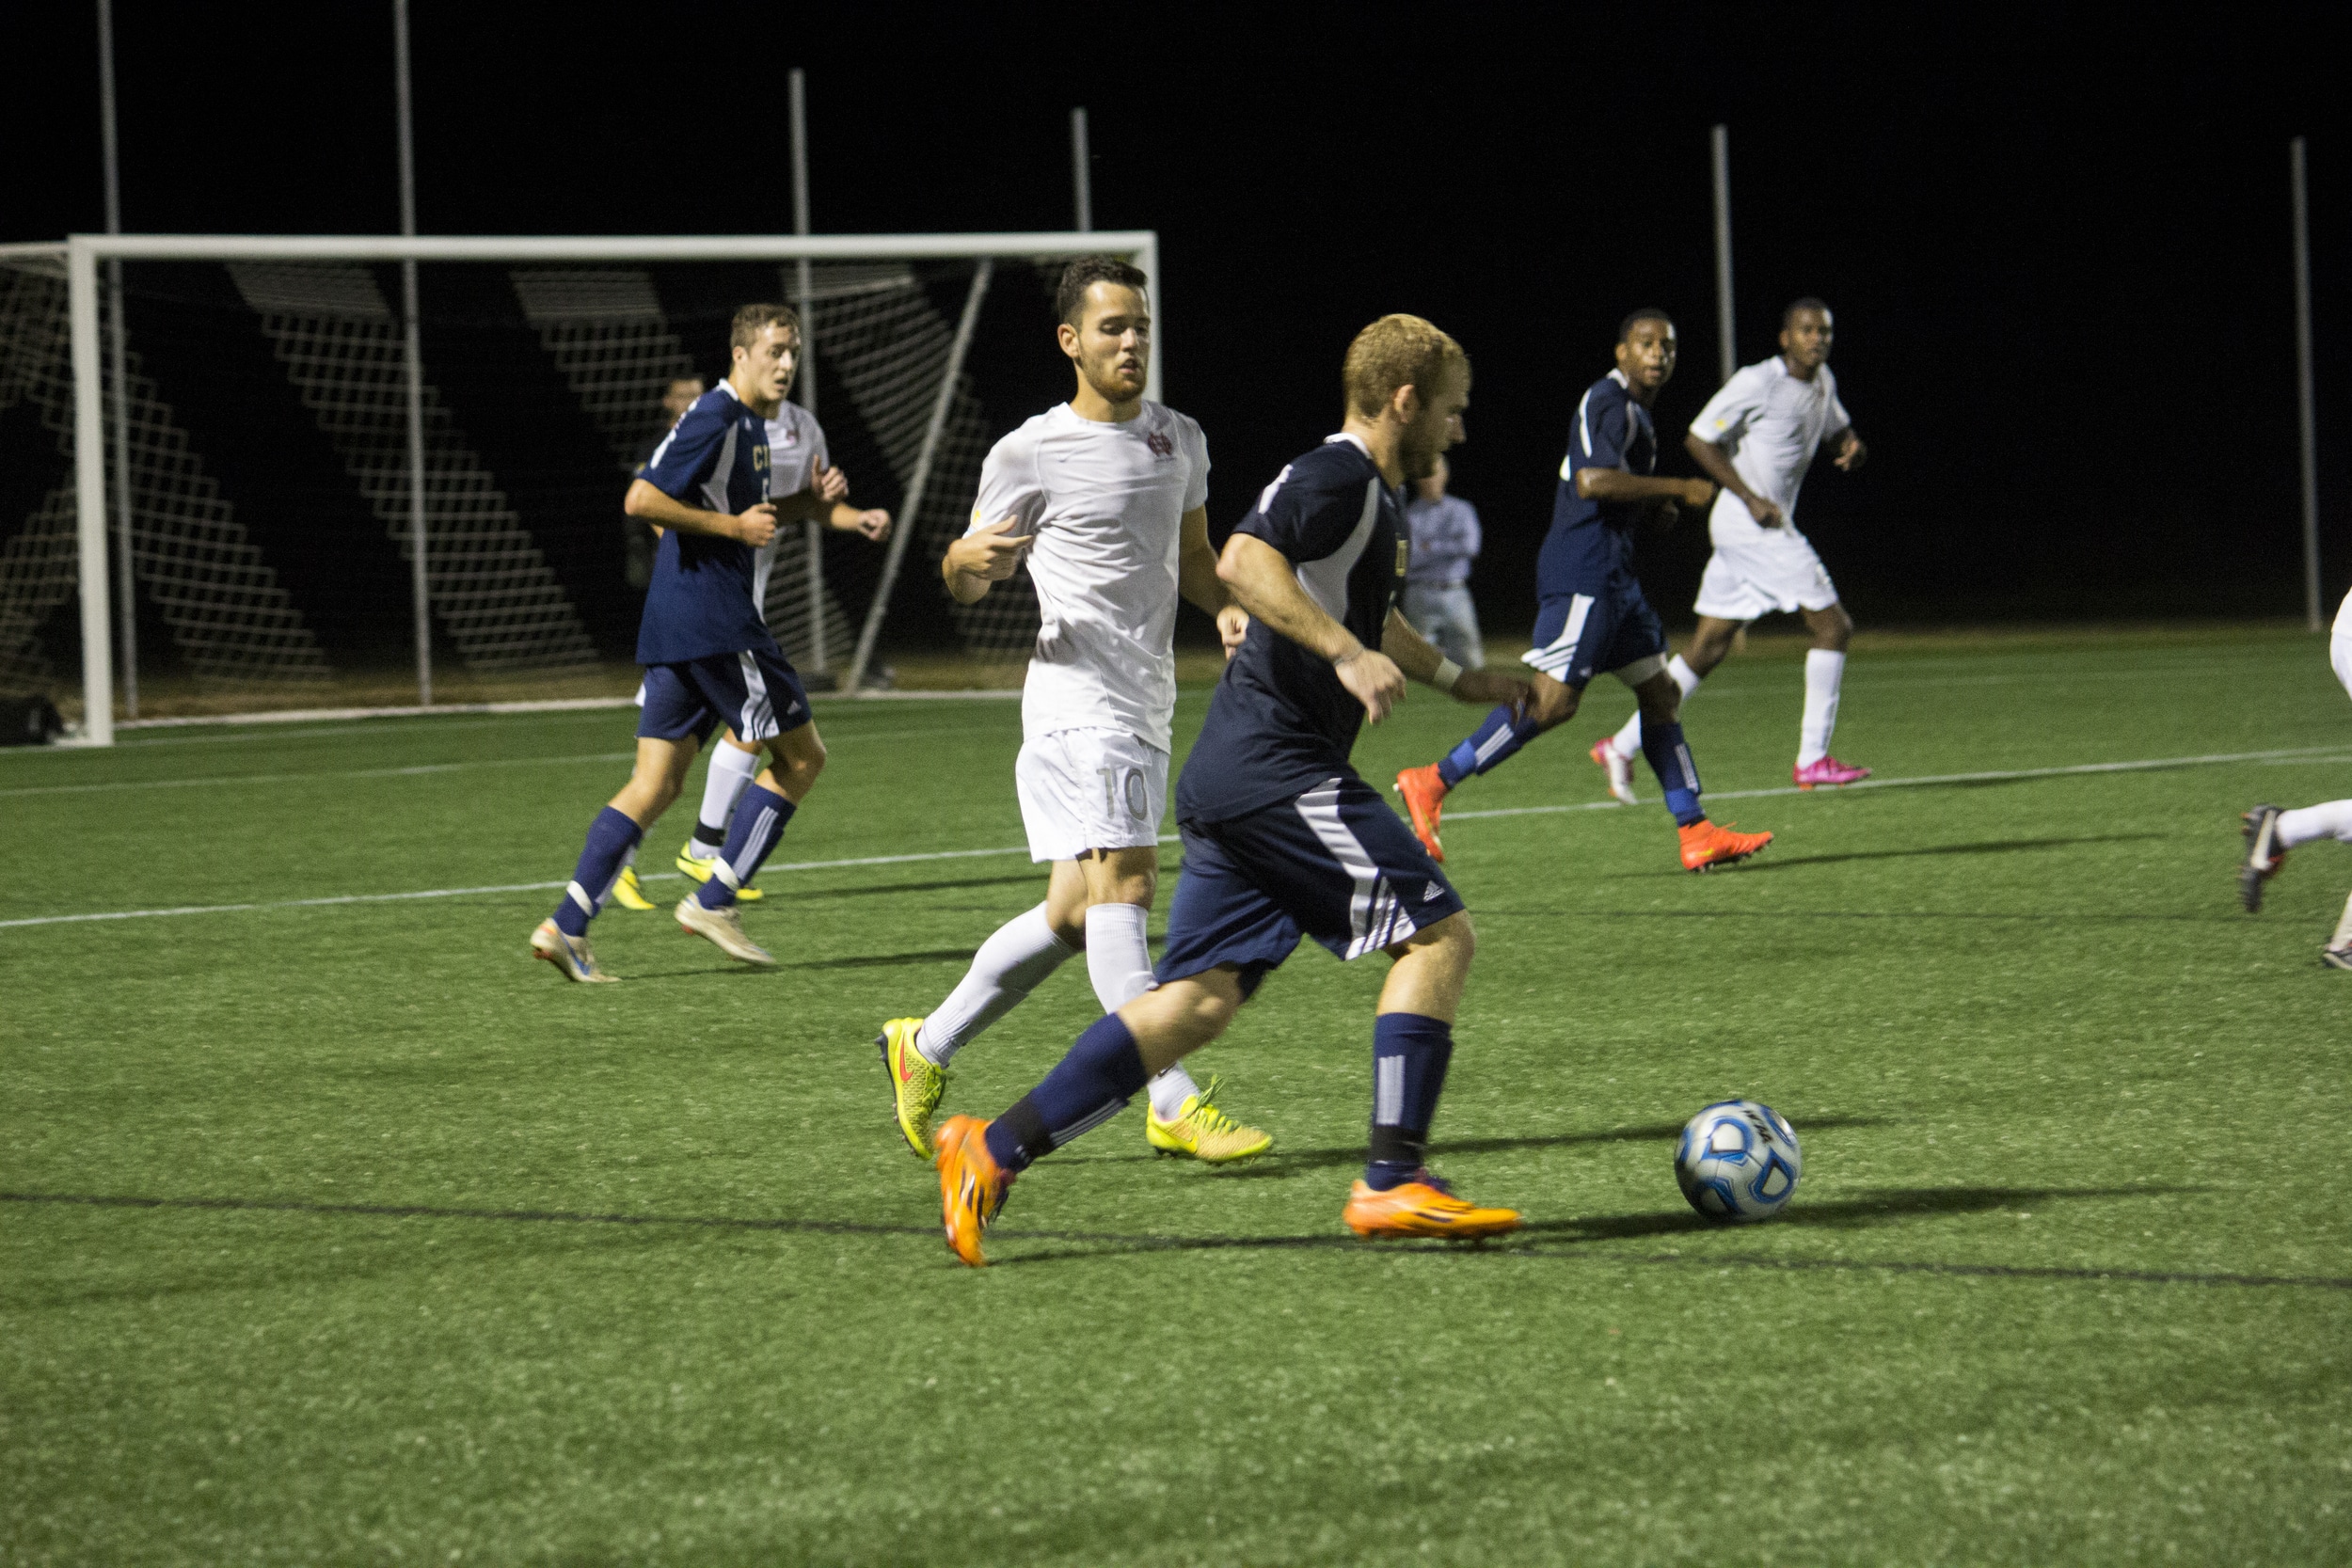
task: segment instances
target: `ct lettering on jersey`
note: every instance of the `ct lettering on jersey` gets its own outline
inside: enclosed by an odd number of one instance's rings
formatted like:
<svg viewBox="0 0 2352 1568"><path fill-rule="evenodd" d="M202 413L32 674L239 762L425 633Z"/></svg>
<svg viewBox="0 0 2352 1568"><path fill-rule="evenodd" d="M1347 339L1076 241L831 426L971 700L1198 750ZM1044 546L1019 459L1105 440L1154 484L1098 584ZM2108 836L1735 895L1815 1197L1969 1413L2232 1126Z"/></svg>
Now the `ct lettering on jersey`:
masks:
<svg viewBox="0 0 2352 1568"><path fill-rule="evenodd" d="M1400 579L1407 576L1410 538L1401 538L1397 541L1395 575Z"/></svg>

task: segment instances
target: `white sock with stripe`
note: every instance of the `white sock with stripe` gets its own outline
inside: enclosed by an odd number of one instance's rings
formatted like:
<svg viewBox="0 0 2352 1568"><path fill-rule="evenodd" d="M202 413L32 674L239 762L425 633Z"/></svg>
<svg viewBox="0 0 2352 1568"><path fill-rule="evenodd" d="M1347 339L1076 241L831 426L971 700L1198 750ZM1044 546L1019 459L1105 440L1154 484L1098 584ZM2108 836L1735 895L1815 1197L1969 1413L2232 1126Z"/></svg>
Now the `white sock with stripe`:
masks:
<svg viewBox="0 0 2352 1568"><path fill-rule="evenodd" d="M1613 737L1611 744L1620 756L1629 761L1641 754L1642 720L1638 705L1635 713ZM1666 673L1675 680L1685 699L1701 684L1702 678L1680 655L1676 655L1667 662Z"/></svg>
<svg viewBox="0 0 2352 1568"><path fill-rule="evenodd" d="M2325 838L2352 843L2352 800L2341 800L2305 808L2285 811L2280 815L2276 829L2276 841L2280 848L2291 848Z"/></svg>
<svg viewBox="0 0 2352 1568"><path fill-rule="evenodd" d="M925 1020L918 1032L916 1050L934 1066L946 1067L959 1050L1018 1004L1076 951L1056 935L1046 918L1042 902L999 927L982 945L962 980Z"/></svg>
<svg viewBox="0 0 2352 1568"><path fill-rule="evenodd" d="M697 854L705 860L718 855L725 843L732 817L744 791L762 768L762 752L743 752L721 739L710 751L705 789L695 835Z"/></svg>
<svg viewBox="0 0 2352 1568"><path fill-rule="evenodd" d="M1843 652L1816 648L1808 652L1805 666L1806 687L1797 766L1802 768L1827 756L1836 726L1842 675L1847 657Z"/></svg>

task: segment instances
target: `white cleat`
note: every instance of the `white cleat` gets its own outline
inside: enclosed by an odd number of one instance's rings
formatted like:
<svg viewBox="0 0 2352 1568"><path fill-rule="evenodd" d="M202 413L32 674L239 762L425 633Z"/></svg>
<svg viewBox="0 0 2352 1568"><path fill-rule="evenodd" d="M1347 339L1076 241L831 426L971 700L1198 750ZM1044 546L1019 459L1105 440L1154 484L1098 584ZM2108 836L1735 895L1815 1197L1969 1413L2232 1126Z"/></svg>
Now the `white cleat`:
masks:
<svg viewBox="0 0 2352 1568"><path fill-rule="evenodd" d="M577 982L613 983L620 978L602 971L596 963L585 936L576 938L565 935L551 918L542 922L532 934L531 944L533 955L553 964L566 979Z"/></svg>
<svg viewBox="0 0 2352 1568"><path fill-rule="evenodd" d="M1613 736L1605 736L1591 748L1590 756L1606 772L1609 793L1624 805L1633 806L1639 803L1633 789L1631 761L1618 752L1613 743Z"/></svg>
<svg viewBox="0 0 2352 1568"><path fill-rule="evenodd" d="M705 908L691 895L676 906L675 916L680 928L690 934L705 937L731 958L752 964L772 965L776 960L743 933L739 909L732 905L718 909Z"/></svg>

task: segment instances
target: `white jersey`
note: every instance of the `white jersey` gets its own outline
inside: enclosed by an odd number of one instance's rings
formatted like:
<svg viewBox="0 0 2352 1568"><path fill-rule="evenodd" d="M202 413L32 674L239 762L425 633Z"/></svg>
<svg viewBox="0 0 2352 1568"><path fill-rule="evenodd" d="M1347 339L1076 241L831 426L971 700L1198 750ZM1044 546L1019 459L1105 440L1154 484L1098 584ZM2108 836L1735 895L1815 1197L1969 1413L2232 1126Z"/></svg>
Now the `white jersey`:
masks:
<svg viewBox="0 0 2352 1568"><path fill-rule="evenodd" d="M1025 735L1034 737L1077 728L1115 728L1168 752L1175 687L1172 638L1176 614L1181 518L1206 503L1209 459L1198 422L1157 403L1144 402L1136 418L1121 423L1089 421L1065 404L1029 420L996 443L983 466L972 523L975 530L1012 515L1016 533L1035 535L1026 556L1042 619L1023 692Z"/></svg>
<svg viewBox="0 0 2352 1568"><path fill-rule="evenodd" d="M1708 402L1690 427L1692 434L1724 450L1737 472L1752 490L1778 505L1788 526L1793 530L1799 487L1823 439L1848 429L1852 421L1838 399L1835 375L1825 363L1809 382L1791 375L1780 355L1740 369ZM1729 489L1720 491L1710 515L1710 531L1726 530L1743 537L1761 531L1743 502Z"/></svg>
<svg viewBox="0 0 2352 1568"><path fill-rule="evenodd" d="M766 423L770 458L770 498L778 501L807 489L816 475L829 465L825 435L812 413L787 400ZM768 544L755 551L753 595L764 621L768 584L778 552L788 547L805 551L806 542L803 530L787 525L780 528Z"/></svg>

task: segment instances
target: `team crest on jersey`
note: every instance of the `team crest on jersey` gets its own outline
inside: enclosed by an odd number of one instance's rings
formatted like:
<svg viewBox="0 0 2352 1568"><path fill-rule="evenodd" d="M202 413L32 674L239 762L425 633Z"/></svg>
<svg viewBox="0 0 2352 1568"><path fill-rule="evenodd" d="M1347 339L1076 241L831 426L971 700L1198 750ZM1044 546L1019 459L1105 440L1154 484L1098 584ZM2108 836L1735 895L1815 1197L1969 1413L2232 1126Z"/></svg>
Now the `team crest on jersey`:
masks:
<svg viewBox="0 0 2352 1568"><path fill-rule="evenodd" d="M1162 432L1153 432L1147 436L1147 447L1158 457L1164 459L1173 458L1175 446L1169 436Z"/></svg>

